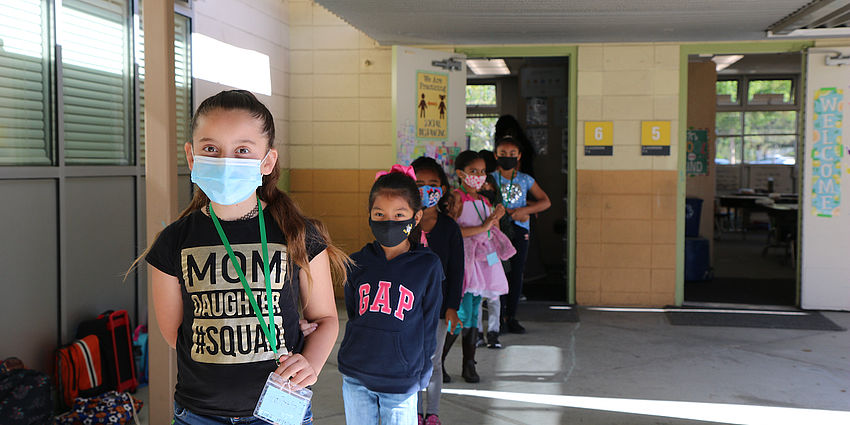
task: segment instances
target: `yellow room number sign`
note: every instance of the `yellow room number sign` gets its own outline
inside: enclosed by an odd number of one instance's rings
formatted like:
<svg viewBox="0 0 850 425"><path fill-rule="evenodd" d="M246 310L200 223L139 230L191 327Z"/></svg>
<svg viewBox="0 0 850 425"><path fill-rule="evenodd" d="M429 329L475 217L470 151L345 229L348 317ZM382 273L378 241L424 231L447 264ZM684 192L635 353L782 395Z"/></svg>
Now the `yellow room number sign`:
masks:
<svg viewBox="0 0 850 425"><path fill-rule="evenodd" d="M641 136L641 151L642 155L657 156L670 156L670 138L671 125L670 121L642 121Z"/></svg>
<svg viewBox="0 0 850 425"><path fill-rule="evenodd" d="M613 122L609 121L587 121L584 127L584 134L585 156L613 156Z"/></svg>

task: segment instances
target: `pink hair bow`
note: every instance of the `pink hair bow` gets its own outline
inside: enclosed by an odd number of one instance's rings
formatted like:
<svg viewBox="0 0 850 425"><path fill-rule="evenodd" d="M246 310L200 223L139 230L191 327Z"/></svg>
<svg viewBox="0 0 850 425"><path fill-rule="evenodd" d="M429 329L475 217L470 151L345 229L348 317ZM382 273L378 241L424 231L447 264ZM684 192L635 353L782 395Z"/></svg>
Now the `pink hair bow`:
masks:
<svg viewBox="0 0 850 425"><path fill-rule="evenodd" d="M404 174L410 177L414 180L416 180L416 175L413 166L405 166L398 164L394 164L389 171L380 171L376 173L375 177L376 181L379 177L392 173L396 173L396 172Z"/></svg>

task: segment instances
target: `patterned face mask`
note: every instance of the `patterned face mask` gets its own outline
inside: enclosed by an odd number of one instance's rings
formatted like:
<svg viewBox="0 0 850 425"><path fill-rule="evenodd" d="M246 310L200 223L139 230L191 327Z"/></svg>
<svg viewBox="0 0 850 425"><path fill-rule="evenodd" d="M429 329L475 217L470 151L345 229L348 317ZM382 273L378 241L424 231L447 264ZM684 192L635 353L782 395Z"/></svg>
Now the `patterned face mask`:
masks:
<svg viewBox="0 0 850 425"><path fill-rule="evenodd" d="M468 174L465 173L465 177L463 178L463 182L477 191L483 186L486 181L486 175L479 175L481 176Z"/></svg>
<svg viewBox="0 0 850 425"><path fill-rule="evenodd" d="M436 186L424 185L419 188L421 196L423 208L429 208L437 204L442 197L443 192L441 186Z"/></svg>

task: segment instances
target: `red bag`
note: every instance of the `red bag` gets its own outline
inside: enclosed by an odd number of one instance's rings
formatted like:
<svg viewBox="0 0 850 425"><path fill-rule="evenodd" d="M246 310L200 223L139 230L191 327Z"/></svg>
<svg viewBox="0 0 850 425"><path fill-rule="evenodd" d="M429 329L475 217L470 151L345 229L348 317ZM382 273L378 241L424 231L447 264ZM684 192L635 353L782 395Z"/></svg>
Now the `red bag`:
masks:
<svg viewBox="0 0 850 425"><path fill-rule="evenodd" d="M100 342L101 356L103 360L103 374L106 385L105 390L114 390L119 392L134 391L138 385L135 368L132 344L132 334L128 315L125 309L116 311L108 311L91 320L81 323L77 331L77 338L88 335L96 335Z"/></svg>
<svg viewBox="0 0 850 425"><path fill-rule="evenodd" d="M54 375L59 391L62 400L66 406L70 406L78 396L96 395L104 390L104 384L102 370L102 362L99 342L97 336L89 335L57 350L55 354L55 366Z"/></svg>

